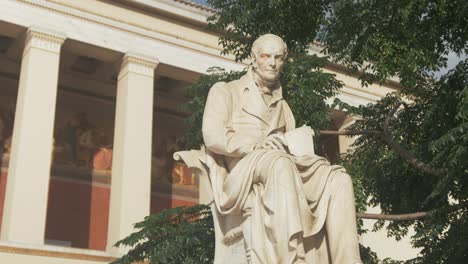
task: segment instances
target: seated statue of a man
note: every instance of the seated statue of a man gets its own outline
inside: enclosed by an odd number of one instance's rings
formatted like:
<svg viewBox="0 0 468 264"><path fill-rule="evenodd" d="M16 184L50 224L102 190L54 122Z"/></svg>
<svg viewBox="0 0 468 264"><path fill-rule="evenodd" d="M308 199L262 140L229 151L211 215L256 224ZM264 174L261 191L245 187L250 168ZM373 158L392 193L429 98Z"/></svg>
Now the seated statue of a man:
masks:
<svg viewBox="0 0 468 264"><path fill-rule="evenodd" d="M278 264L301 263L318 263L349 264L360 263L359 247L357 234L355 204L352 182L349 176L341 166L333 166L325 159L312 153L308 155L292 155L285 134L295 128L295 121L290 108L282 96L282 89L279 79L287 54L287 46L281 38L271 34L260 36L254 43L251 51L252 65L242 78L228 83L217 83L210 89L203 118L203 136L206 149L206 164L211 183L217 215L225 216L234 215L242 215L241 228L248 263ZM239 263L234 259L225 259L223 263Z"/></svg>

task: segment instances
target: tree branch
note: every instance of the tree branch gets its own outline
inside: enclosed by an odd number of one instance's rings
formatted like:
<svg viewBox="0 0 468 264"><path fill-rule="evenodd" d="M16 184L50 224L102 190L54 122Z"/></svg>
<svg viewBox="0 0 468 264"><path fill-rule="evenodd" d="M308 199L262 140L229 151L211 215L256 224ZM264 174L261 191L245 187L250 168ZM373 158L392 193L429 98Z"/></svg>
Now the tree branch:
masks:
<svg viewBox="0 0 468 264"><path fill-rule="evenodd" d="M445 170L437 169L433 168L422 162L417 159L412 153L407 150L400 144L394 140L391 134L389 127L390 121L398 109L400 105L407 105L403 102L398 103L394 107L387 116L384 123L383 132L383 139L387 142L389 146L393 149L404 159L410 164L424 172L433 175L437 176L441 176L445 174Z"/></svg>
<svg viewBox="0 0 468 264"><path fill-rule="evenodd" d="M382 220L391 221L398 221L413 220L417 220L422 218L428 215L428 212L420 212L405 214L378 214L361 212L357 212L356 214L357 218L368 219Z"/></svg>
<svg viewBox="0 0 468 264"><path fill-rule="evenodd" d="M357 218L368 219L382 220L389 221L399 221L416 220L421 219L431 214L438 213L448 213L460 210L468 207L468 201L465 201L458 204L453 205L440 209L436 209L428 211L412 213L404 214L377 214L361 212L356 213Z"/></svg>
<svg viewBox="0 0 468 264"><path fill-rule="evenodd" d="M379 135L382 134L382 131L376 130L363 130L359 131L345 130L339 131L323 130L319 130L320 134L325 135L347 135L351 136L358 135L371 134L375 134Z"/></svg>
<svg viewBox="0 0 468 264"><path fill-rule="evenodd" d="M381 135L383 140L401 157L406 160L409 164L422 171L429 174L437 176L442 176L446 174L446 171L442 169L436 169L429 166L416 158L416 156L403 147L403 146L394 140L389 127L391 118L392 118L400 106L401 105L408 106L405 102L400 101L399 104L395 105L387 116L384 122L383 131L375 130L365 130L357 131L347 130L339 131L321 130L319 134L326 135L345 135L349 136L360 135Z"/></svg>

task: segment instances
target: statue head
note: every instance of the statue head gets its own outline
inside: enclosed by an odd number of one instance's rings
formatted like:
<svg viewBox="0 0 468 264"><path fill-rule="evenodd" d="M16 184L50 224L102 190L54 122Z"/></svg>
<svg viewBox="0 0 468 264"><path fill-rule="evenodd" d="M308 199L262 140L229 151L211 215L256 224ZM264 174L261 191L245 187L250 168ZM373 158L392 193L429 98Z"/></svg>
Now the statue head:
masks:
<svg viewBox="0 0 468 264"><path fill-rule="evenodd" d="M283 39L275 35L271 34L267 34L261 36L254 41L251 52L252 62L253 69L256 75L261 78L261 80L267 83L272 83L276 82L279 78L283 65L287 57L287 46Z"/></svg>

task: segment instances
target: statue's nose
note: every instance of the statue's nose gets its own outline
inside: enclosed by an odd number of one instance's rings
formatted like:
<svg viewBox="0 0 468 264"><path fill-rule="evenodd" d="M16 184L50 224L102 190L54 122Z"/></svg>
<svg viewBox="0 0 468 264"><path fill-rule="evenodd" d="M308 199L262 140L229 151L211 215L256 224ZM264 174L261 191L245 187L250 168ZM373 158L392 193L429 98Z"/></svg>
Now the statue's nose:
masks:
<svg viewBox="0 0 468 264"><path fill-rule="evenodd" d="M274 57L271 57L269 60L269 65L273 67L276 67L276 61Z"/></svg>

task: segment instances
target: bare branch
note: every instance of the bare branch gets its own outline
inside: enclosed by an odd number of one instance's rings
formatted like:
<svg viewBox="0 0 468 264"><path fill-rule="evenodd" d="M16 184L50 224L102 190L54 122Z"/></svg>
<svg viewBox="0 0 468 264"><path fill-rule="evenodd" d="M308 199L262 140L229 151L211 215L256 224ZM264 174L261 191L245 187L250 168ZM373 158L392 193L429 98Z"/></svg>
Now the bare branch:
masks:
<svg viewBox="0 0 468 264"><path fill-rule="evenodd" d="M352 136L357 135L374 134L378 135L382 134L382 131L376 130L363 130L359 131L345 130L339 131L323 130L319 130L320 134L325 135L345 135Z"/></svg>
<svg viewBox="0 0 468 264"><path fill-rule="evenodd" d="M407 150L400 144L394 140L391 134L389 127L390 121L398 109L400 105L407 105L403 102L398 103L394 107L387 116L384 123L383 132L383 138L388 144L392 148L403 158L410 164L424 172L433 175L437 176L441 176L445 174L445 171L440 169L435 169L420 161L410 152Z"/></svg>
<svg viewBox="0 0 468 264"><path fill-rule="evenodd" d="M407 214L377 214L371 213L360 212L356 213L357 218L368 219L382 220L391 221L396 221L415 220L420 219L428 215L428 212L419 212Z"/></svg>
<svg viewBox="0 0 468 264"><path fill-rule="evenodd" d="M357 218L368 219L382 220L389 221L401 221L416 220L424 218L430 214L437 213L448 213L460 210L468 207L468 201L464 201L454 205L449 206L444 208L421 212L410 213L406 214L377 214L361 212L356 213Z"/></svg>

